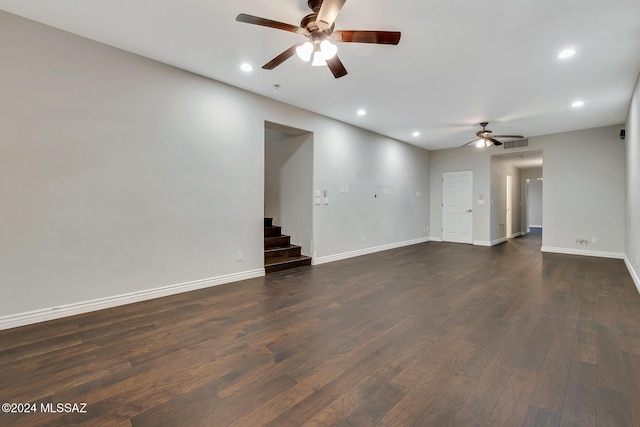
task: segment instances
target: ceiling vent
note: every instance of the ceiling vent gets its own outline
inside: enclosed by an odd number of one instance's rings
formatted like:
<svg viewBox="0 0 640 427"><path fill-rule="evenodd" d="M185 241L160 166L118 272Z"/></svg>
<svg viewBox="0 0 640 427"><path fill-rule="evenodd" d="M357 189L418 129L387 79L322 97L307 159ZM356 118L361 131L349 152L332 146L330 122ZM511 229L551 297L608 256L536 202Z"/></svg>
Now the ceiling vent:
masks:
<svg viewBox="0 0 640 427"><path fill-rule="evenodd" d="M504 142L504 149L527 147L529 146L528 139L524 138L526 139L522 139Z"/></svg>

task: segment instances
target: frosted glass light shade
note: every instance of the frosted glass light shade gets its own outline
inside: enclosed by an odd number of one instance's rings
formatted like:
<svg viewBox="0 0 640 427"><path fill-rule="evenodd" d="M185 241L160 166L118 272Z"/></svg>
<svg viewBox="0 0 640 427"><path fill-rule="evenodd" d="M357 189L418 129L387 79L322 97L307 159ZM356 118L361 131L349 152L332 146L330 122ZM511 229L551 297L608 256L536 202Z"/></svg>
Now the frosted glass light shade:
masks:
<svg viewBox="0 0 640 427"><path fill-rule="evenodd" d="M325 61L330 59L334 57L337 53L337 46L329 41L330 40L323 40L320 45L320 51Z"/></svg>
<svg viewBox="0 0 640 427"><path fill-rule="evenodd" d="M312 66L323 66L327 65L326 61L323 57L321 53L321 52L318 51L314 53L313 57Z"/></svg>
<svg viewBox="0 0 640 427"><path fill-rule="evenodd" d="M305 62L309 62L311 59L311 57L314 52L314 45L310 42L305 42L305 43L301 45L296 48L296 52L299 58Z"/></svg>

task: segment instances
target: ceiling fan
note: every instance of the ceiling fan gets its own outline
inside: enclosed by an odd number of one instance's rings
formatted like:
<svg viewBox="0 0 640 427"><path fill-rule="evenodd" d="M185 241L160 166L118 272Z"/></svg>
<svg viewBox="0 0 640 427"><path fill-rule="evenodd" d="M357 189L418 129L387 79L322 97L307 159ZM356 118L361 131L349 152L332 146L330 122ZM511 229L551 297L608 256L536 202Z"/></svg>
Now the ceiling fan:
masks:
<svg viewBox="0 0 640 427"><path fill-rule="evenodd" d="M492 145L499 146L503 144L503 142L501 142L496 138L518 139L522 139L525 137L521 135L497 135L493 134L491 130L487 130L486 127L489 123L487 122L482 122L478 125L482 126L482 130L477 132L476 133L477 138L467 143L462 146L463 147L467 146L473 143L479 148L484 147L488 147Z"/></svg>
<svg viewBox="0 0 640 427"><path fill-rule="evenodd" d="M286 50L264 65L263 69L271 70L296 54L305 62L311 62L315 66L327 65L336 79L346 75L347 71L337 54L337 47L331 42L350 42L398 45L401 36L401 32L389 31L345 30L335 30L335 20L347 0L308 0L308 6L314 12L302 18L300 26L292 25L246 14L240 14L236 17L236 21L278 29L303 35L309 40L298 43Z"/></svg>

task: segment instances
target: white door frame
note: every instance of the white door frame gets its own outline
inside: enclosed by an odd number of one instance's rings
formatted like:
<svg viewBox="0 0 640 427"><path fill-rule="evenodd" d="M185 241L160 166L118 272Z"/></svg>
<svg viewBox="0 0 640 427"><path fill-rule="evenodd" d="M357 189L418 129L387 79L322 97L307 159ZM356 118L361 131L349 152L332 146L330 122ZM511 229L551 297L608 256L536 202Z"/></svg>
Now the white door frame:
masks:
<svg viewBox="0 0 640 427"><path fill-rule="evenodd" d="M507 174L506 179L506 238L511 239L513 236L513 227L512 204L512 176Z"/></svg>

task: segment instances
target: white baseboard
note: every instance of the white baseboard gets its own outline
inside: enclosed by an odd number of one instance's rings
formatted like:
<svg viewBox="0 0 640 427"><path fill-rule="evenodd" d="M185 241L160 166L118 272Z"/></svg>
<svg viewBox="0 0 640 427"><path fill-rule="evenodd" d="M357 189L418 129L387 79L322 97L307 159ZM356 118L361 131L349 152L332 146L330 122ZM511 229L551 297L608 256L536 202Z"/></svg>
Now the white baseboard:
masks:
<svg viewBox="0 0 640 427"><path fill-rule="evenodd" d="M529 225L529 228L542 228L542 225Z"/></svg>
<svg viewBox="0 0 640 427"><path fill-rule="evenodd" d="M483 246L488 247L492 246L492 242L490 241L486 241L474 240L473 243L473 245L478 246Z"/></svg>
<svg viewBox="0 0 640 427"><path fill-rule="evenodd" d="M624 261L627 268L630 274L639 293L640 293L640 278L638 274L633 267L631 262L625 254L624 259Z"/></svg>
<svg viewBox="0 0 640 427"><path fill-rule="evenodd" d="M512 234L511 238L518 238L518 237L526 235L526 233L524 232L519 232Z"/></svg>
<svg viewBox="0 0 640 427"><path fill-rule="evenodd" d="M173 285L152 289L87 301L6 316L0 318L0 330L7 329L75 315L143 301L229 283L244 280L265 276L265 269L261 268L256 270L221 276Z"/></svg>
<svg viewBox="0 0 640 427"><path fill-rule="evenodd" d="M588 256L606 258L620 259L624 259L624 254L622 253L613 252L595 251L578 249L566 248L551 247L547 246L542 246L540 251L544 252L564 254L575 255Z"/></svg>
<svg viewBox="0 0 640 427"><path fill-rule="evenodd" d="M429 239L429 241L438 242L442 242L442 237L440 236L430 236Z"/></svg>
<svg viewBox="0 0 640 427"><path fill-rule="evenodd" d="M429 242L431 238L422 238L419 239L394 243L390 244L367 248L349 252L314 258L312 261L313 266L342 260L388 250L412 245Z"/></svg>

